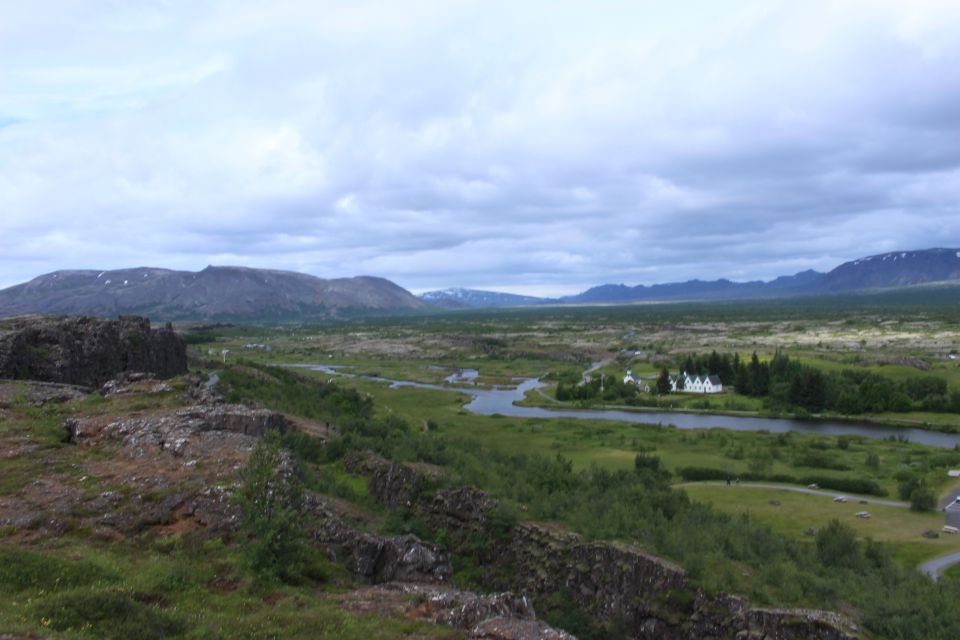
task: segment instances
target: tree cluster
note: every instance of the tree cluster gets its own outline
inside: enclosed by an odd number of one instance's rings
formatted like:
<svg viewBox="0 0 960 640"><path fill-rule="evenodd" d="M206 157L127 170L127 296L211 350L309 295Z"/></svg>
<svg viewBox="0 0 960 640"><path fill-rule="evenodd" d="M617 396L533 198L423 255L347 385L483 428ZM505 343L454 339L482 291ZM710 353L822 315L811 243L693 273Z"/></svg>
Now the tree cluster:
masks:
<svg viewBox="0 0 960 640"><path fill-rule="evenodd" d="M739 362L735 371L734 388L741 394L766 398L768 405L774 408L801 408L809 412L833 411L844 414L899 412L918 410L945 412L960 412L960 390L948 393L946 380L933 376L918 376L899 382L872 372L849 369L826 374L815 367L801 363L778 350L769 362L760 361L755 352L748 362Z"/></svg>
<svg viewBox="0 0 960 640"><path fill-rule="evenodd" d="M628 401L637 396L638 390L636 385L624 382L616 376L604 376L602 380L599 374L592 377L589 382L578 383L561 380L558 384L555 395L556 399L561 401L578 400L587 400L600 399L612 402L620 400Z"/></svg>

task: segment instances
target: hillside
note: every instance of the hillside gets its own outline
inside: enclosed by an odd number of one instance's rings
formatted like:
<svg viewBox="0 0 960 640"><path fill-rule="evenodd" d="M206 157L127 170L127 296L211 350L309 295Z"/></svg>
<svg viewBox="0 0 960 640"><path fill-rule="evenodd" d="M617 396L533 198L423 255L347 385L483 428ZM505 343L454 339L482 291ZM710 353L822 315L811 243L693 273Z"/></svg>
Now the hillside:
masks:
<svg viewBox="0 0 960 640"><path fill-rule="evenodd" d="M897 287L945 281L960 280L960 250L954 249L939 248L919 251L894 252L867 257L842 264L825 275L817 283L817 291L828 292Z"/></svg>
<svg viewBox="0 0 960 640"><path fill-rule="evenodd" d="M0 316L31 314L96 315L140 314L159 320L227 320L238 321L333 318L370 313L415 310L426 305L404 289L385 279L365 276L327 280L300 273L239 267L210 266L198 272L180 271L146 267L107 271L83 270L57 271L0 291Z"/></svg>

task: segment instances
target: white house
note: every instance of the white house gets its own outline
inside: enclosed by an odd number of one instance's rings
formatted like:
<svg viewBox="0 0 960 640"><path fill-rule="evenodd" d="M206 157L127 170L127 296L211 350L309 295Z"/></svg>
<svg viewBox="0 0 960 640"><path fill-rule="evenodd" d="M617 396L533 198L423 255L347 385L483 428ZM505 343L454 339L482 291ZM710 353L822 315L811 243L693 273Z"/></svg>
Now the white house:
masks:
<svg viewBox="0 0 960 640"><path fill-rule="evenodd" d="M650 387L639 378L639 377L632 374L633 371L627 370L626 374L623 379L623 384L631 384L636 385L639 391L646 393L650 393Z"/></svg>
<svg viewBox="0 0 960 640"><path fill-rule="evenodd" d="M723 385L719 377L715 375L691 375L684 371L681 375L671 375L669 379L672 392L678 392L678 382L682 377L682 387L679 391L689 393L720 393L723 389Z"/></svg>

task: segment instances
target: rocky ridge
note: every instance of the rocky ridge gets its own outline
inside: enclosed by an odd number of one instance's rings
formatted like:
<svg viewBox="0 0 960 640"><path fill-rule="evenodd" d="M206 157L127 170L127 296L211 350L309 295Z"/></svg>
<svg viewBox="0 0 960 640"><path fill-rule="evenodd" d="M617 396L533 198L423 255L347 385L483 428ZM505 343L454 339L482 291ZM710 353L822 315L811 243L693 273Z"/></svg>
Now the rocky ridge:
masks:
<svg viewBox="0 0 960 640"><path fill-rule="evenodd" d="M498 574L515 576L512 588L535 598L567 589L576 604L602 620L622 619L634 638L674 640L734 638L738 640L798 640L808 638L823 640L852 640L857 637L858 627L836 613L816 610L755 608L742 598L729 595L712 597L690 583L682 568L633 546L601 542L588 542L573 533L537 524L523 523L513 527L486 561L509 569ZM428 520L435 529L445 529L453 540L487 528L497 500L481 491L469 488L446 489L425 496L399 484L401 478L416 478L411 467L405 472L398 468L407 466L382 460L371 454L354 454L345 460L349 469L369 475L370 494L385 504L395 503L394 492L404 493L419 515Z"/></svg>
<svg viewBox="0 0 960 640"><path fill-rule="evenodd" d="M71 530L89 529L94 538L106 540L122 539L149 529L160 534L192 531L204 536L234 536L243 516L231 498L239 488L238 475L260 436L271 431L286 432L302 423L275 412L223 403L198 379L183 398L210 397L214 402L120 416L112 415L65 420L63 439L79 449L98 453L71 472L46 474L11 494L0 496L0 526L17 531L25 539L59 536ZM323 596L337 599L344 609L379 611L450 626L470 637L494 640L569 640L573 637L537 620L531 603L521 595L510 593L483 595L457 589L450 585L452 570L446 550L411 535L389 536L359 530L333 500L308 491L304 514L314 542L368 586L345 594ZM109 395L169 393L172 388L157 389L148 376L134 375L107 382L99 392ZM400 486L416 479L406 474L385 484ZM21 448L3 453L18 456L37 446L25 442ZM298 473L292 457L285 458L285 473ZM107 490L94 490L103 480L111 487ZM48 401L64 401L56 393Z"/></svg>

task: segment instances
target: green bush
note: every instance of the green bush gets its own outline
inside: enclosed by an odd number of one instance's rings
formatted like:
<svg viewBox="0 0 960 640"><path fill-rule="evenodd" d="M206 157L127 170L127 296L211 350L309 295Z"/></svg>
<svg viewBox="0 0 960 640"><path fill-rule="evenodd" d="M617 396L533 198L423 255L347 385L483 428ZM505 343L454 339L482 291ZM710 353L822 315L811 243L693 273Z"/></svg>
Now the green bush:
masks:
<svg viewBox="0 0 960 640"><path fill-rule="evenodd" d="M910 509L916 511L926 511L931 510L935 507L936 501L935 495L931 489L924 484L915 488L910 495Z"/></svg>
<svg viewBox="0 0 960 640"><path fill-rule="evenodd" d="M32 613L42 625L58 631L85 631L99 638L125 640L132 638L147 640L159 640L182 635L187 629L186 623L174 615L142 602L151 600L150 596L128 592L118 588L95 589L79 588L47 596L32 607Z"/></svg>
<svg viewBox="0 0 960 640"><path fill-rule="evenodd" d="M248 567L257 577L268 581L278 579L287 582L298 582L303 576L304 562L307 555L306 532L301 523L303 499L301 482L290 460L285 458L280 449L280 438L274 431L259 440L242 472L243 486L235 499L243 513L242 542L244 560Z"/></svg>
<svg viewBox="0 0 960 640"><path fill-rule="evenodd" d="M0 592L14 593L28 589L41 589L49 591L93 584L102 581L109 581L115 579L115 574L92 562L81 560L77 561L64 559L20 548L0 548Z"/></svg>
<svg viewBox="0 0 960 640"><path fill-rule="evenodd" d="M681 467L677 469L677 473L686 481L692 482L718 480L725 480L731 478L732 473L720 469L705 467L698 467L692 466L690 467Z"/></svg>
<svg viewBox="0 0 960 640"><path fill-rule="evenodd" d="M853 569L858 568L862 563L862 558L856 538L856 533L852 527L833 518L827 525L817 533L816 540L817 553L820 560L825 566L839 567Z"/></svg>
<svg viewBox="0 0 960 640"><path fill-rule="evenodd" d="M884 497L889 493L874 480L866 478L849 478L814 475L803 478L800 483L803 484L816 484L822 488L852 493L856 493Z"/></svg>

